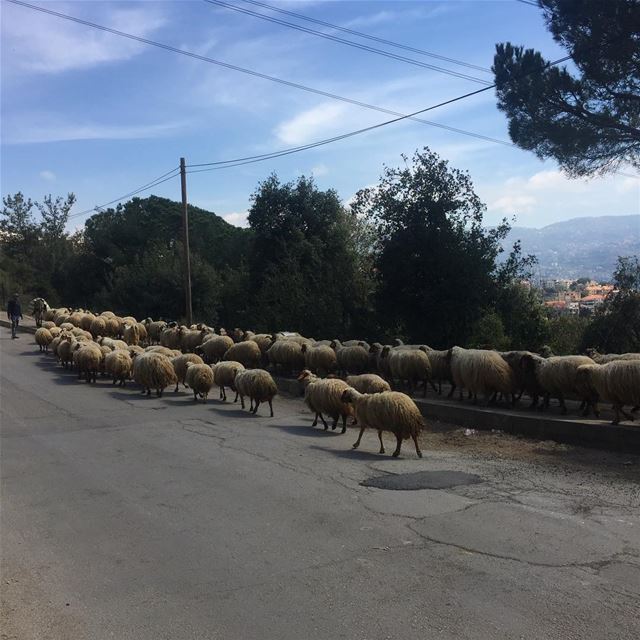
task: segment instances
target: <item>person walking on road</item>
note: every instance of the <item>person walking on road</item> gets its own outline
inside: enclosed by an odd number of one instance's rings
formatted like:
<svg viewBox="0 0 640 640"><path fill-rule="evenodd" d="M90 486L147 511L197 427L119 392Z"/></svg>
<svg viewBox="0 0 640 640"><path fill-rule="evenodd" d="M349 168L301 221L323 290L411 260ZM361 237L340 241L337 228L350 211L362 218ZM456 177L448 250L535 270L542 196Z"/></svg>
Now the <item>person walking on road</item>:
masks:
<svg viewBox="0 0 640 640"><path fill-rule="evenodd" d="M18 338L17 332L19 320L23 318L21 307L19 300L18 294L14 294L13 298L9 302L7 308L7 316L11 323L12 339Z"/></svg>

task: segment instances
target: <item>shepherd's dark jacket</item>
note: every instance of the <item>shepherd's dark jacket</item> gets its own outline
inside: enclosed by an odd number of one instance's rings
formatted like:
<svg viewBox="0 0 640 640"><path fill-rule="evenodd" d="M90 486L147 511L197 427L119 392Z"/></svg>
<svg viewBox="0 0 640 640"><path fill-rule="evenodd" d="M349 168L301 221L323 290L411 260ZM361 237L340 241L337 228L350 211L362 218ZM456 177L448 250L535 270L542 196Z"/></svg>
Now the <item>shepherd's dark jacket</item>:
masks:
<svg viewBox="0 0 640 640"><path fill-rule="evenodd" d="M23 318L22 314L20 302L13 299L9 301L7 308L7 314L10 319L16 317Z"/></svg>

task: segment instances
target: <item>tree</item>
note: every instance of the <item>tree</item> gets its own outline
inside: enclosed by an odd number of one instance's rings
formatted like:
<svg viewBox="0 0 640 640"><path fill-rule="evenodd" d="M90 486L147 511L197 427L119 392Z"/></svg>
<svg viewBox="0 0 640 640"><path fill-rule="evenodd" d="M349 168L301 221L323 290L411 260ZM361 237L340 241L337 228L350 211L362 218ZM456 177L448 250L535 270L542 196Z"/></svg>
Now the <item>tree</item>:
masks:
<svg viewBox="0 0 640 640"><path fill-rule="evenodd" d="M555 41L568 50L577 69L577 76L565 68L551 67L539 52L507 43L497 44L493 68L497 90L498 106L508 116L510 138L521 148L534 151L539 158L554 158L571 175L587 175L611 171L626 162L640 168L640 3L636 0L537 0Z"/></svg>
<svg viewBox="0 0 640 640"><path fill-rule="evenodd" d="M38 227L31 213L34 205L30 198L26 199L20 191L13 196L9 195L3 198L3 208L1 214L3 218L0 222L0 230L2 234L2 246L11 253L23 253L31 248L37 242L38 234Z"/></svg>
<svg viewBox="0 0 640 640"><path fill-rule="evenodd" d="M429 344L436 348L445 348L457 343L466 344L477 322L483 314L494 306L499 289L517 275L524 265L518 248L500 269L496 262L501 250L500 242L511 229L505 219L495 228L487 229L483 224L484 205L475 193L469 174L452 168L436 154L426 148L415 153L410 164L405 156L405 167L397 169L386 168L377 186L361 190L357 193L351 206L354 213L367 219L374 229L373 264L376 277L376 305L381 326L386 329L389 337L396 333L408 339Z"/></svg>
<svg viewBox="0 0 640 640"><path fill-rule="evenodd" d="M283 184L277 176L273 175L259 185L252 197L253 201L248 218L254 239L249 261L249 294L251 314L258 329L269 331L287 329L301 331L308 335L328 335L334 337L347 337L355 331L361 317L362 293L358 258L356 253L357 235L353 216L345 211L336 192L319 190L312 179L301 176L297 181Z"/></svg>
<svg viewBox="0 0 640 640"><path fill-rule="evenodd" d="M614 274L614 291L608 295L604 303L596 310L592 321L585 332L582 343L581 348L593 347L603 352L619 353L640 351L640 262L637 256L619 258Z"/></svg>

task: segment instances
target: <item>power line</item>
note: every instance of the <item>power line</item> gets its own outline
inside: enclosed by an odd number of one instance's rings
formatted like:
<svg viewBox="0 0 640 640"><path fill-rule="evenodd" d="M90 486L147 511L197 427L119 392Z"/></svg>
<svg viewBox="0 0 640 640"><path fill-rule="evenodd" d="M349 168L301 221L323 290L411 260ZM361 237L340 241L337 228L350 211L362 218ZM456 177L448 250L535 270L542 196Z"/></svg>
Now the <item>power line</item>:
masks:
<svg viewBox="0 0 640 640"><path fill-rule="evenodd" d="M176 167L153 180L130 192L103 204L94 206L95 207L70 215L68 219L76 218L106 207L110 205L131 197L143 191L153 188L178 176L179 174L179 167Z"/></svg>
<svg viewBox="0 0 640 640"><path fill-rule="evenodd" d="M287 15L336 30L391 46L455 64L487 73L491 73L490 69L448 57L428 51L403 44L337 25L302 14L287 10L254 0L242 0L246 3L262 7L272 11Z"/></svg>
<svg viewBox="0 0 640 640"><path fill-rule="evenodd" d="M289 28L372 53L413 65L481 84L490 84L489 81L434 65L426 63L367 45L359 43L289 22L218 0L204 0L205 2L243 14L251 16Z"/></svg>
<svg viewBox="0 0 640 640"><path fill-rule="evenodd" d="M21 0L5 0L8 2L50 15L97 29L109 33L196 59L273 82L360 107L395 116L402 116L402 113L336 94L272 76L234 65L145 38L114 29L72 16L35 5L30 4ZM473 137L509 146L511 143L479 134L415 118L415 120L429 126L435 126ZM489 85L482 90L491 89L496 85Z"/></svg>

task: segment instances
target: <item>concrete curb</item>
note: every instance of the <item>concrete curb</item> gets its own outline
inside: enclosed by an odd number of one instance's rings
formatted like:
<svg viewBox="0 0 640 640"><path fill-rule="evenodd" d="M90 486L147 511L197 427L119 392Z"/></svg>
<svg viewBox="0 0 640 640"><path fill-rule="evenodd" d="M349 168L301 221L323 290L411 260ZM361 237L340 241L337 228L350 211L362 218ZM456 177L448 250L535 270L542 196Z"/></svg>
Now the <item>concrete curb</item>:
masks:
<svg viewBox="0 0 640 640"><path fill-rule="evenodd" d="M26 333L35 334L36 327L31 325L19 324L18 329L18 333ZM11 325L10 321L6 320L0 319L0 326L8 328L10 331Z"/></svg>
<svg viewBox="0 0 640 640"><path fill-rule="evenodd" d="M626 453L640 453L640 427L621 425L613 425L603 420L559 416L535 412L524 409L517 411L481 407L460 402L431 398L413 398L426 419L439 421L479 430L497 430L516 435L520 435L539 440L551 440L556 442L606 450L618 451ZM273 376L281 393L296 397L302 395L301 385L294 379Z"/></svg>

